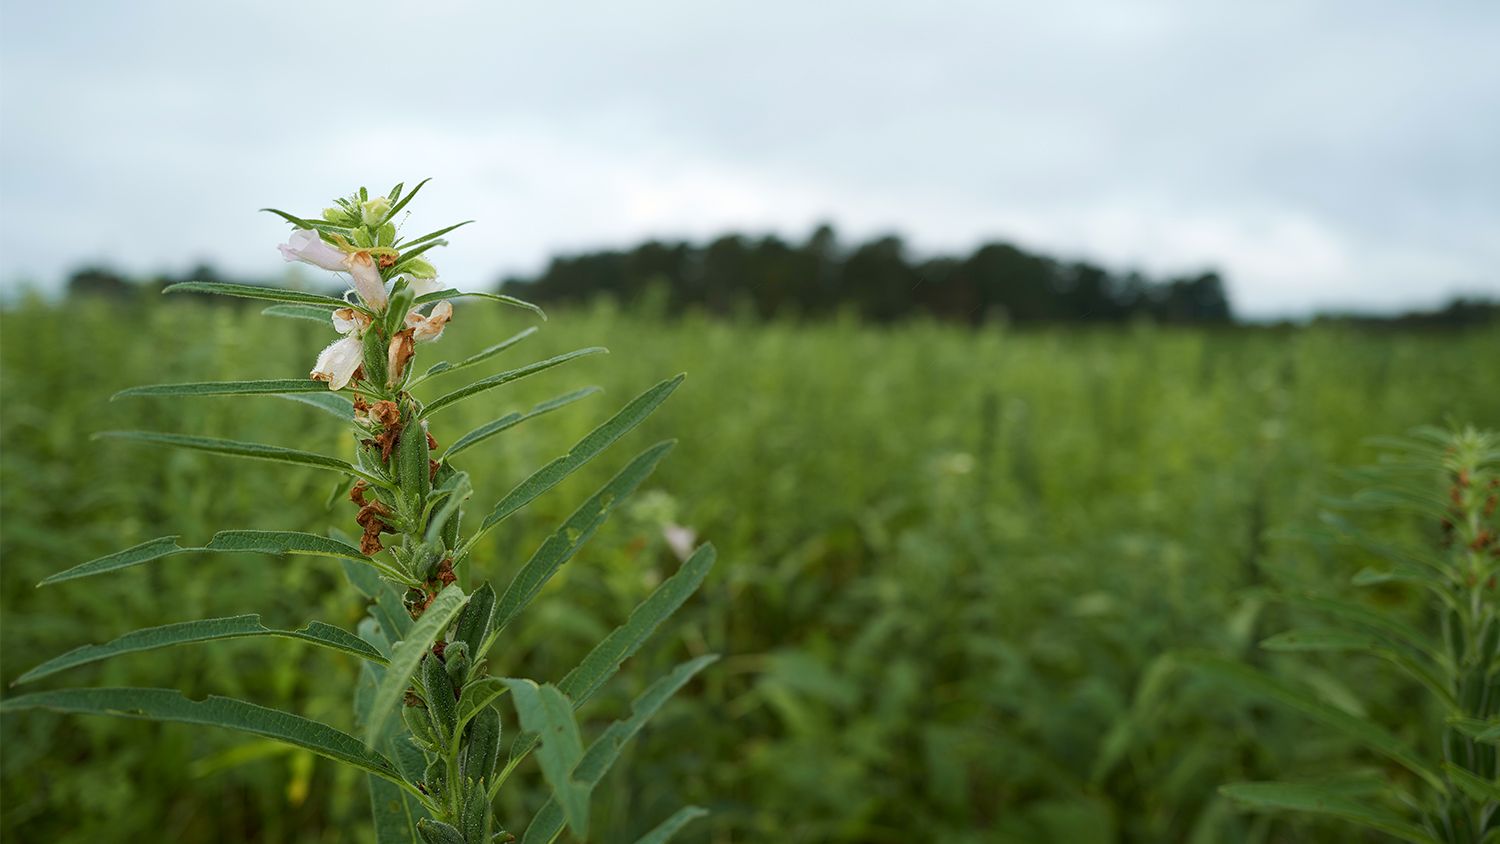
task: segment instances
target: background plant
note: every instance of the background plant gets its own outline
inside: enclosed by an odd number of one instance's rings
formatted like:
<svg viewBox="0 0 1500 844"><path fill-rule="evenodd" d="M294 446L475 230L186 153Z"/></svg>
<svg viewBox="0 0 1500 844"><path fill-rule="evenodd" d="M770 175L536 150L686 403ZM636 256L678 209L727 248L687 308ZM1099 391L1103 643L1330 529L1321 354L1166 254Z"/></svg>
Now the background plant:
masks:
<svg viewBox="0 0 1500 844"><path fill-rule="evenodd" d="M681 383L682 376L658 383L511 489L476 527L464 532L461 520L473 485L452 458L527 420L551 413L593 392L581 389L480 425L442 449L428 428L431 415L499 387L604 349L586 347L476 380L420 401L409 391L435 376L483 365L533 334L530 328L455 362L440 362L416 374L416 344L441 338L459 297L481 297L540 311L515 298L442 288L426 255L463 222L416 237L402 237L397 217L423 186L373 197L363 188L311 220L271 209L295 227L284 256L348 274L354 290L346 298L225 283L187 282L168 289L277 302L264 313L329 324L343 336L321 352L308 379L173 383L127 389L113 398L193 399L224 396L239 404L266 395L305 403L340 419L353 431L353 460L309 450L177 433L107 431L100 436L332 471L344 478L328 500L346 497L357 507L361 539L289 530L219 530L203 545L183 544L178 535L156 538L50 575L40 585L65 582L186 555L296 554L337 558L369 607L355 633L316 620L294 630L265 626L258 613L180 622L127 632L106 643L76 648L24 672L15 683L27 683L120 655L191 643L254 637L286 637L360 659L354 706L360 739L310 718L219 695L196 701L175 690L140 688L59 689L7 697L0 712L38 709L220 726L256 735L365 771L377 841L455 844L515 839L494 824L493 801L513 771L534 751L552 796L534 812L521 841L589 837L591 792L648 719L715 657L704 654L678 665L635 697L628 712L585 746L574 714L700 585L715 557L711 546L683 550L684 563L555 684L488 674L488 655L519 615L672 448L670 440L647 448L580 506L527 558L501 593L487 583L465 590L458 583L479 540L633 429ZM689 806L673 813L640 839L662 843L704 811ZM521 727L503 754L499 700L509 693ZM235 487L232 479L211 484L215 496ZM166 494L156 500L169 513L175 502Z"/></svg>
<svg viewBox="0 0 1500 844"><path fill-rule="evenodd" d="M1363 749L1304 718L1202 677L1161 679L1158 655L1192 645L1251 658L1259 640L1296 620L1266 590L1279 582L1327 589L1364 564L1354 547L1266 541L1261 529L1304 519L1337 484L1330 469L1368 460L1365 438L1451 416L1500 427L1500 337L1494 332L1359 331L1324 325L1285 330L1067 329L969 331L920 322L876 330L859 324L727 321L600 305L565 311L525 343L541 359L597 342L612 349L495 393L515 412L595 383L606 391L463 454L479 501L492 501L591 430L590 406L637 393L687 359L694 373L633 435L646 442L687 434L640 491L599 529L585 565L567 565L491 659L496 674L559 678L680 563L661 535L667 521L713 536L725 561L695 599L580 712L597 725L626 713L631 698L678 661L710 651L732 655L672 699L593 794L600 840L629 843L685 802L714 810L682 834L691 840L886 841L1351 841L1362 835L1342 822L1303 815L1245 815L1217 793L1218 784L1239 779L1314 778L1370 761ZM328 565L266 566L266 557L225 555L206 578L200 560L172 557L81 589L31 588L58 567L166 533L205 536L217 525L322 530L328 489L321 471L242 472L231 489L207 489L201 478L225 464L203 452L122 449L86 435L107 428L158 428L325 450L340 447L320 410L277 400L106 401L127 385L305 372L307 351L328 341L327 324L263 318L234 299L28 302L0 314L0 502L4 508L0 657L7 683L48 655L137 626L244 611L239 594L261 594L266 625L295 628L309 615L354 629L365 607ZM181 841L337 842L368 835L368 803L347 769L215 731L38 714L1 719L5 803L0 834L76 843L167 835ZM181 683L192 696L224 692L342 724L358 666L312 645L235 642L176 651L171 665L128 656L75 669L96 685ZM617 468L601 458L586 465L483 539L468 562L478 579L502 579ZM1350 673L1351 663L1267 656L1282 673L1396 725L1422 697L1391 672ZM456 361L524 328L518 309L463 308L439 347ZM551 793L537 771L522 765L497 800L501 813L527 818ZM495 411L477 399L442 412L454 433L482 425ZM1420 539L1415 523L1392 521L1395 538ZM462 372L433 377L434 390L458 385ZM170 356L139 337L173 337Z"/></svg>

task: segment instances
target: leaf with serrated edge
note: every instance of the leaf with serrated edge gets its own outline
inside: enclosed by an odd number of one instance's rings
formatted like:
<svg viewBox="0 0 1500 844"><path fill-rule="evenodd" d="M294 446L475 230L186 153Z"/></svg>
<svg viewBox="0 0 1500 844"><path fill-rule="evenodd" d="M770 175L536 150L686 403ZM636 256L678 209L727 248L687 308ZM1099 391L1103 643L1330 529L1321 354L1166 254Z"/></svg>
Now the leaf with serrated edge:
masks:
<svg viewBox="0 0 1500 844"><path fill-rule="evenodd" d="M601 388L590 386L537 405L525 413L513 412L470 431L459 438L444 452L442 458L445 462L463 451L521 423L561 408L588 396L602 392Z"/></svg>
<svg viewBox="0 0 1500 844"><path fill-rule="evenodd" d="M367 744L374 745L383 733L387 722L404 697L412 676L424 655L453 620L468 598L456 585L449 585L433 599L422 615L393 649L388 666L372 701L365 733Z"/></svg>
<svg viewBox="0 0 1500 844"><path fill-rule="evenodd" d="M386 662L377 650L358 637L339 628L316 621L299 630L277 630L261 625L259 613L238 616L190 621L137 630L122 635L105 644L81 646L52 659L23 674L12 685L27 683L75 667L99 661L123 654L140 652L183 644L238 638L266 636L301 640L377 662Z"/></svg>
<svg viewBox="0 0 1500 844"><path fill-rule="evenodd" d="M201 701L192 701L173 689L97 688L38 692L0 700L0 712L42 709L78 714L98 714L148 720L179 722L221 727L250 733L293 745L381 776L415 793L415 788L403 780L387 758L366 748L359 740L330 726L289 713L230 698L211 696Z"/></svg>
<svg viewBox="0 0 1500 844"><path fill-rule="evenodd" d="M1328 815L1356 824L1381 831L1415 844L1440 844L1425 831L1397 814L1359 802L1338 790L1312 785L1270 782L1229 784L1221 787L1220 792L1230 799L1257 809L1289 810Z"/></svg>
<svg viewBox="0 0 1500 844"><path fill-rule="evenodd" d="M418 418L425 418L438 410L481 392L489 390L581 357L608 352L603 347L590 347L570 352L482 379L443 395L426 405L418 415Z"/></svg>
<svg viewBox="0 0 1500 844"><path fill-rule="evenodd" d="M543 543L514 577L497 603L490 633L474 658L483 658L500 634L530 602L559 568L568 561L605 521L613 508L629 496L650 474L673 445L670 441L652 447L637 457L576 510L553 535Z"/></svg>
<svg viewBox="0 0 1500 844"><path fill-rule="evenodd" d="M573 770L572 779L584 783L591 789L599 782L618 758L624 745L639 732L660 707L700 671L718 659L717 655L705 655L681 664L666 676L654 683L633 700L629 717L613 723L591 744ZM534 817L523 838L522 844L545 844L561 833L564 821L563 813L555 801L550 799Z"/></svg>
<svg viewBox="0 0 1500 844"><path fill-rule="evenodd" d="M552 803L561 804L568 826L580 840L587 840L589 815L588 806L591 784L576 780L571 774L583 756L582 742L569 700L552 685L540 685L526 679L505 679L505 683L510 688L523 729L540 737L539 764L552 792Z"/></svg>
<svg viewBox="0 0 1500 844"><path fill-rule="evenodd" d="M501 521L553 487L642 422L679 386L685 376L679 375L660 383L635 398L608 420L581 439L564 455L553 460L524 480L507 494L486 517L477 532L468 540L458 556L459 559L478 538Z"/></svg>

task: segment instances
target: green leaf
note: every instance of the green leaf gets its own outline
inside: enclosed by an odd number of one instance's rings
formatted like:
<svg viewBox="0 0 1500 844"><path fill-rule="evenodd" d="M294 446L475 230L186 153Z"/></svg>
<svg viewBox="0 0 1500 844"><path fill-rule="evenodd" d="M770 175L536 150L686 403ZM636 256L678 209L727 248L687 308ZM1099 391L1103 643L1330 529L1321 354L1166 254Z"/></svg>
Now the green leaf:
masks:
<svg viewBox="0 0 1500 844"><path fill-rule="evenodd" d="M77 714L98 714L149 720L189 723L220 727L254 734L299 747L378 775L414 792L414 787L405 783L387 758L366 748L359 740L330 726L289 713L230 698L211 696L202 701L191 701L176 690L135 688L98 688L49 691L17 696L0 701L0 714L37 708Z"/></svg>
<svg viewBox="0 0 1500 844"><path fill-rule="evenodd" d="M454 442L444 453L442 458L444 462L487 439L523 422L561 408L587 396L602 392L600 388L591 386L539 404L525 413L513 412L470 431Z"/></svg>
<svg viewBox="0 0 1500 844"><path fill-rule="evenodd" d="M436 375L455 371L475 365L491 358L536 333L537 328L533 326L526 329L509 338L501 341L455 364L451 364L445 361L439 362L430 367L421 377L413 380L413 385Z"/></svg>
<svg viewBox="0 0 1500 844"><path fill-rule="evenodd" d="M417 298L414 303L417 306L433 302L458 298L480 298L507 304L533 312L545 320L547 316L539 306L509 295L470 291L461 291L450 288L426 294ZM429 247L424 246L421 250L416 250L413 254L424 250Z"/></svg>
<svg viewBox="0 0 1500 844"><path fill-rule="evenodd" d="M311 534L282 531L231 530L216 533L206 547L179 546L177 536L163 537L81 564L45 578L38 585L47 585L127 568L166 557L184 553L235 553L304 554L338 557L372 566L381 571L389 569L388 565L364 555L346 543Z"/></svg>
<svg viewBox="0 0 1500 844"><path fill-rule="evenodd" d="M1387 614L1378 612L1359 604L1321 596L1292 594L1288 595L1277 595L1278 599L1293 605L1329 614L1347 620L1383 635L1395 644L1411 648L1436 663L1441 664L1443 649L1432 641L1430 637L1413 627Z"/></svg>
<svg viewBox="0 0 1500 844"><path fill-rule="evenodd" d="M1405 744L1381 727L1317 699L1283 681L1236 662L1208 655L1186 655L1184 661L1235 687L1290 707L1317 721L1350 737L1379 753L1403 765L1440 791L1445 787L1442 777L1424 762Z"/></svg>
<svg viewBox="0 0 1500 844"><path fill-rule="evenodd" d="M560 482L642 422L679 386L685 376L679 375L658 384L634 399L607 421L593 430L572 447L567 454L555 459L535 472L507 494L484 520L479 529L468 541L459 554L460 558L477 539L500 522Z"/></svg>
<svg viewBox="0 0 1500 844"><path fill-rule="evenodd" d="M655 631L663 621L678 609L699 587L715 562L716 554L712 545L704 545L695 550L676 573L658 586L631 614L627 621L603 640L572 670L558 683L558 687L578 705L589 699Z"/></svg>
<svg viewBox="0 0 1500 844"><path fill-rule="evenodd" d="M456 229L474 222L473 220L468 220L448 226L422 236L406 241L401 242L397 244L397 248L402 250L434 240Z"/></svg>
<svg viewBox="0 0 1500 844"><path fill-rule="evenodd" d="M1453 727L1466 736L1476 741L1494 744L1500 744L1500 720L1485 720L1461 717L1450 717L1447 721L1448 725Z"/></svg>
<svg viewBox="0 0 1500 844"><path fill-rule="evenodd" d="M276 394L276 397L282 398L315 407L328 413L345 422L353 421L353 402L345 394L325 389L319 392L311 392L291 394Z"/></svg>
<svg viewBox="0 0 1500 844"><path fill-rule="evenodd" d="M1314 785L1268 782L1230 784L1220 788L1220 792L1230 799L1260 810L1289 810L1333 816L1354 824L1381 831L1415 844L1440 844L1422 828L1393 812L1356 801L1340 790Z"/></svg>
<svg viewBox="0 0 1500 844"><path fill-rule="evenodd" d="M151 650L183 644L226 639L265 636L297 639L381 663L386 661L373 646L358 637L339 628L315 621L298 630L281 630L264 627L258 613L237 616L190 621L137 630L122 635L105 644L80 646L29 670L15 681L13 685L27 683L78 666L103 660L117 655Z"/></svg>
<svg viewBox="0 0 1500 844"><path fill-rule="evenodd" d="M446 394L434 400L423 408L418 418L426 418L436 411L476 394L531 375L580 357L608 352L600 347L590 347L559 355L552 358L482 379Z"/></svg>
<svg viewBox="0 0 1500 844"><path fill-rule="evenodd" d="M1443 770L1458 788L1471 798L1482 803L1487 802L1500 802L1500 785L1493 780L1481 777L1451 762L1445 761L1443 765Z"/></svg>
<svg viewBox="0 0 1500 844"><path fill-rule="evenodd" d="M331 310L354 306L356 310L363 310L341 299L323 295L283 289L240 284L193 281L172 284L163 289L163 293L205 293L294 304L310 305Z"/></svg>
<svg viewBox="0 0 1500 844"><path fill-rule="evenodd" d="M1280 633L1262 641L1261 647L1276 652L1359 652L1390 662L1424 685L1450 708L1457 708L1457 702L1443 680L1428 666L1387 644L1385 639L1372 635L1340 630L1297 630Z"/></svg>
<svg viewBox="0 0 1500 844"><path fill-rule="evenodd" d="M371 704L365 733L367 743L373 745L378 741L395 709L400 703L423 656L457 615L468 598L456 585L450 585L437 595L422 615L392 650L390 661Z"/></svg>
<svg viewBox="0 0 1500 844"><path fill-rule="evenodd" d="M461 732L464 726L478 714L480 710L492 704L508 690L503 679L496 677L484 677L465 687L459 700L456 723L456 733Z"/></svg>
<svg viewBox="0 0 1500 844"><path fill-rule="evenodd" d="M708 811L700 807L694 806L688 806L680 809L666 820L637 840L635 844L665 844L669 841L682 829L694 820L709 815Z"/></svg>
<svg viewBox="0 0 1500 844"><path fill-rule="evenodd" d="M386 484L341 459L321 454L271 445L168 433L136 431L105 431L94 434L95 438L117 438L152 444L196 450L265 461L317 467L355 475L382 486Z"/></svg>
<svg viewBox="0 0 1500 844"><path fill-rule="evenodd" d="M326 383L305 379L286 379L168 384L141 386L126 389L111 395L111 401L128 397L184 396L258 395L294 393L330 392Z"/></svg>
<svg viewBox="0 0 1500 844"><path fill-rule="evenodd" d="M316 231L322 234L337 234L347 237L351 235L354 229L350 227L333 224L323 220L304 219L280 210L272 208L264 208L259 210L275 214L298 228Z"/></svg>
<svg viewBox="0 0 1500 844"><path fill-rule="evenodd" d="M325 307L316 305L296 304L280 304L267 307L261 311L261 315L307 320L316 322L326 327L331 325L329 310Z"/></svg>
<svg viewBox="0 0 1500 844"><path fill-rule="evenodd" d="M419 802L386 780L370 775L366 776L370 795L372 819L375 833L375 844L415 844L418 840L417 823L428 817Z"/></svg>
<svg viewBox="0 0 1500 844"><path fill-rule="evenodd" d="M681 664L666 676L653 683L632 702L630 716L611 724L589 747L573 770L572 780L584 783L592 790L617 760L624 745L639 732L660 707L700 671L718 659L717 655L705 655ZM521 844L546 844L563 831L564 814L555 800L550 799L538 812L524 834ZM519 758L513 754L512 764Z"/></svg>
<svg viewBox="0 0 1500 844"><path fill-rule="evenodd" d="M184 548L176 543L180 536L169 536L150 540L115 553L83 563L44 578L37 586L43 586L135 566L158 559L182 553L196 549Z"/></svg>
<svg viewBox="0 0 1500 844"><path fill-rule="evenodd" d="M535 597L546 583L565 562L570 559L604 522L612 510L633 492L650 474L674 444L669 441L652 447L637 457L576 510L553 535L544 542L515 576L499 600L489 636L473 658L478 659L486 655L498 636Z"/></svg>
<svg viewBox="0 0 1500 844"><path fill-rule="evenodd" d="M395 217L417 194L420 190L430 180L430 176L420 182L408 193L398 201L392 207L381 221L382 223L392 221Z"/></svg>
<svg viewBox="0 0 1500 844"><path fill-rule="evenodd" d="M584 755L579 729L573 717L571 703L556 687L549 685L538 686L534 681L522 679L505 679L513 695L522 728L540 737L539 764L552 792L551 805L560 804L568 826L579 839L587 840L589 816L588 803L592 784L578 781L571 774Z"/></svg>

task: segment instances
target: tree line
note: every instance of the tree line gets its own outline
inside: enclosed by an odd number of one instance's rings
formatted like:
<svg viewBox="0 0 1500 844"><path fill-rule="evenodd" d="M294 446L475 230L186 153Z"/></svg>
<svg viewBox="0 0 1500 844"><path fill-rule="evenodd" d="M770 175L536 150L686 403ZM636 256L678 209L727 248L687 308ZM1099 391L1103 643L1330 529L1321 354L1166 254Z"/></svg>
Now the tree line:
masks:
<svg viewBox="0 0 1500 844"><path fill-rule="evenodd" d="M1017 323L1074 322L1113 322L1142 318L1171 323L1229 323L1233 316L1221 277L1213 271L1166 279L1150 279L1137 272L1117 273L1088 262L1069 262L1034 253L1007 243L986 243L967 256L914 258L900 237L884 236L845 248L832 228L824 224L799 244L775 236L751 237L731 233L703 244L651 240L627 250L601 250L555 257L538 276L505 278L502 290L544 304L577 302L604 295L623 301L660 300L672 314L692 309L718 314L749 312L765 317L790 315L814 318L848 310L874 322L890 322L921 315L971 324L998 318Z"/></svg>

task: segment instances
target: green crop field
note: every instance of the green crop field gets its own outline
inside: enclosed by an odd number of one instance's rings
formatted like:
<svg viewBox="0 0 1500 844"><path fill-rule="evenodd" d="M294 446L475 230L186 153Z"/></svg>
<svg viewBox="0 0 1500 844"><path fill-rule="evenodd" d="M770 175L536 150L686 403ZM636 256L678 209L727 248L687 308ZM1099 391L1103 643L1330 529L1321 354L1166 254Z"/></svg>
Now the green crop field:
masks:
<svg viewBox="0 0 1500 844"><path fill-rule="evenodd" d="M1405 333L1343 329L964 329L921 322L881 330L839 320L811 325L667 319L600 306L560 312L494 369L597 343L612 351L485 395L435 420L432 433L444 445L478 423L590 384L606 392L525 424L466 453L481 509L576 440L627 398L682 370L689 380L630 440L637 449L668 436L679 442L661 470L594 538L490 656L493 671L556 679L678 564L663 529L680 525L717 544L721 560L702 590L600 696L591 718L612 718L644 683L686 657L713 651L725 656L668 705L600 786L595 809L610 842L627 842L686 802L712 809L685 839L716 842L1351 841L1349 828L1297 818L1241 814L1214 791L1229 780L1314 778L1339 769L1399 770L1298 717L1215 684L1172 659L1182 649L1209 649L1296 678L1339 707L1367 713L1417 744L1414 688L1371 659L1265 654L1254 645L1295 617L1272 590L1336 588L1367 562L1348 550L1285 542L1276 531L1312 522L1325 496L1348 491L1337 470L1372 458L1364 438L1449 422L1500 428L1500 331ZM159 535L197 542L222 527L357 531L352 504L330 498L327 474L88 438L96 430L147 428L353 453L333 420L315 408L272 397L211 398L172 404L108 396L136 383L303 376L332 332L309 322L261 317L254 307L78 301L19 304L3 312L0 459L3 519L0 679L8 683L45 658L143 626L245 612L252 597L268 626L297 626L308 616L351 629L364 611L335 562L312 557L180 556L90 582L33 588L47 574ZM65 844L148 841L344 842L369 840L363 778L303 752L218 730L32 712L3 720L3 840ZM287 641L252 641L97 663L38 684L181 687L191 695L228 694L349 728L353 660ZM472 561L488 577L506 578L556 524L634 452L608 453L486 537ZM458 359L526 326L519 312L465 306L425 362ZM526 818L547 795L531 764L499 808ZM1401 607L1415 596L1394 584L1365 597ZM1378 530L1430 535L1435 525L1396 520Z"/></svg>

